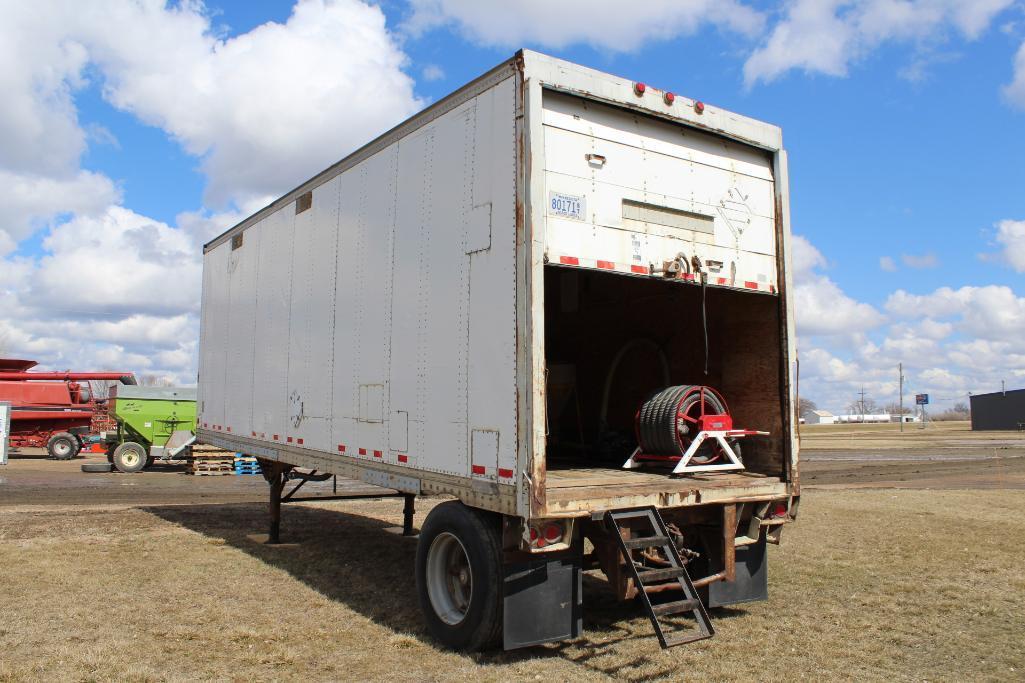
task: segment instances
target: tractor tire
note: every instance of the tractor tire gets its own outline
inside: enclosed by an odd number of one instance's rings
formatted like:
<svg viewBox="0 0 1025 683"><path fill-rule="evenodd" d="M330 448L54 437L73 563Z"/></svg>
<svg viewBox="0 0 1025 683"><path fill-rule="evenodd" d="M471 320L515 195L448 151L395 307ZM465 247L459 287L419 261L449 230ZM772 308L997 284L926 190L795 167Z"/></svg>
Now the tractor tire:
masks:
<svg viewBox="0 0 1025 683"><path fill-rule="evenodd" d="M80 445L76 437L69 433L65 432L60 432L51 436L47 444L47 451L50 458L58 460L69 460L75 457L78 453L80 449Z"/></svg>
<svg viewBox="0 0 1025 683"><path fill-rule="evenodd" d="M81 465L81 469L83 472L94 473L107 473L111 472L113 468L112 464L108 462L102 463L85 463Z"/></svg>
<svg viewBox="0 0 1025 683"><path fill-rule="evenodd" d="M501 640L503 617L500 523L496 515L471 509L457 500L439 504L430 512L420 532L416 558L416 583L419 602L430 634L448 648L464 651L478 651L496 646Z"/></svg>
<svg viewBox="0 0 1025 683"><path fill-rule="evenodd" d="M147 463L148 455L145 448L140 444L133 442L124 442L115 449L113 456L113 465L119 471L123 473L133 473L138 472L144 469Z"/></svg>

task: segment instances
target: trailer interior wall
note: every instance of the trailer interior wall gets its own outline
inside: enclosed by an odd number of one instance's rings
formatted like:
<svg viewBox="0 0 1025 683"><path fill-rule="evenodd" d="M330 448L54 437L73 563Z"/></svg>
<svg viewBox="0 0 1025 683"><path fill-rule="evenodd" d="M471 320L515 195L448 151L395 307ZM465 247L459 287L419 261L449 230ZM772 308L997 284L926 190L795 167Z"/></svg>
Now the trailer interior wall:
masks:
<svg viewBox="0 0 1025 683"><path fill-rule="evenodd" d="M360 476L352 464L360 461L381 471L426 473L423 491L454 491L473 480L491 497L478 503L495 509L498 497L508 498L505 512L516 512L512 483L516 465L516 411L515 220L517 149L515 69L508 64L477 87L478 94L432 109L367 157L323 179L309 190L208 248L205 255L199 391L200 432L243 440L243 450L295 464L318 463L321 470Z"/></svg>

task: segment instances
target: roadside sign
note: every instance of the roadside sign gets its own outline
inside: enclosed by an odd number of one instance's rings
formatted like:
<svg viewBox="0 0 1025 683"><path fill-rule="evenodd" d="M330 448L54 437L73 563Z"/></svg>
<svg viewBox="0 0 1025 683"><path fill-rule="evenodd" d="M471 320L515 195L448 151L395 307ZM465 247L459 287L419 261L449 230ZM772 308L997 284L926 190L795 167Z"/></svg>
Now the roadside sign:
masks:
<svg viewBox="0 0 1025 683"><path fill-rule="evenodd" d="M929 405L929 394L916 394L916 405Z"/></svg>
<svg viewBox="0 0 1025 683"><path fill-rule="evenodd" d="M6 465L8 460L8 454L7 452L10 427L10 420L11 404L8 402L0 402L0 465Z"/></svg>

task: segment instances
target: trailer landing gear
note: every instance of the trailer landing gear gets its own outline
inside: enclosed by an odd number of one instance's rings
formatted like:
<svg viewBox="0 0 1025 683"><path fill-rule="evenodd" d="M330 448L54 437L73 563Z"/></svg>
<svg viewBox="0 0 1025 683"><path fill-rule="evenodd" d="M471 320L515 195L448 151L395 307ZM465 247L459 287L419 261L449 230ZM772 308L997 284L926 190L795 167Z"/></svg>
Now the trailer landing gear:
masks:
<svg viewBox="0 0 1025 683"><path fill-rule="evenodd" d="M382 493L363 491L357 493L337 494L337 476L335 480L332 495L296 498L295 494L309 481L325 481L335 476L329 473L297 472L291 465L260 459L262 472L269 485L269 524L267 544L280 544L281 504L289 502L364 499L366 498L387 498L400 496L404 498L402 536L416 536L414 525L415 503L415 494L398 492L390 493ZM289 492L283 493L289 480L299 480Z"/></svg>

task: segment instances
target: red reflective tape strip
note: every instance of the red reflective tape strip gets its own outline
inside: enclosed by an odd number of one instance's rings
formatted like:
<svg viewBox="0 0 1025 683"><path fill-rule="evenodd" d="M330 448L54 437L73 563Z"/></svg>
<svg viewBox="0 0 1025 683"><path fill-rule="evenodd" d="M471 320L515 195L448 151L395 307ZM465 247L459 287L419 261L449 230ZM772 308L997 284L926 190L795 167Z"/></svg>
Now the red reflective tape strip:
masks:
<svg viewBox="0 0 1025 683"><path fill-rule="evenodd" d="M346 452L346 448L344 445L340 444L339 444L337 448L339 453L344 453Z"/></svg>
<svg viewBox="0 0 1025 683"><path fill-rule="evenodd" d="M293 441L293 437L289 436L286 440L288 443L292 443Z"/></svg>
<svg viewBox="0 0 1025 683"><path fill-rule="evenodd" d="M689 281L694 281L695 279L695 274L691 273L684 273L681 275L682 279Z"/></svg>
<svg viewBox="0 0 1025 683"><path fill-rule="evenodd" d="M231 432L231 427L227 427L227 431L230 432Z"/></svg>
<svg viewBox="0 0 1025 683"><path fill-rule="evenodd" d="M631 265L631 271L635 273L644 274L649 274L649 268L644 266Z"/></svg>
<svg viewBox="0 0 1025 683"><path fill-rule="evenodd" d="M279 440L279 435L277 434L273 434L273 440Z"/></svg>
<svg viewBox="0 0 1025 683"><path fill-rule="evenodd" d="M577 257L567 256L560 256L560 263L570 265L579 265L579 260Z"/></svg>
<svg viewBox="0 0 1025 683"><path fill-rule="evenodd" d="M744 286L749 289L758 289L759 287L758 283L757 282L749 281L744 281Z"/></svg>
<svg viewBox="0 0 1025 683"><path fill-rule="evenodd" d="M302 445L304 442L303 438L298 438L297 441L298 444Z"/></svg>
<svg viewBox="0 0 1025 683"><path fill-rule="evenodd" d="M408 456L406 455L401 454L397 456L398 461L401 463L407 463L408 461Z"/></svg>
<svg viewBox="0 0 1025 683"><path fill-rule="evenodd" d="M256 432L254 431L252 431L251 434L252 437L256 437Z"/></svg>
<svg viewBox="0 0 1025 683"><path fill-rule="evenodd" d="M513 469L499 468L498 473L499 477L506 478L513 478Z"/></svg>
<svg viewBox="0 0 1025 683"><path fill-rule="evenodd" d="M598 260L596 262L597 268L601 269L605 269L614 270L615 268L615 263L610 261Z"/></svg>
<svg viewBox="0 0 1025 683"><path fill-rule="evenodd" d="M729 284L729 282L727 278L719 277L717 279L717 284L720 285L725 285Z"/></svg>
<svg viewBox="0 0 1025 683"><path fill-rule="evenodd" d="M383 455L382 451L378 450L374 450L372 455L376 458L381 458Z"/></svg>
<svg viewBox="0 0 1025 683"><path fill-rule="evenodd" d="M367 450L364 448L359 448L358 450L359 454L364 456L367 455Z"/></svg>
<svg viewBox="0 0 1025 683"><path fill-rule="evenodd" d="M472 465L472 473L478 475L484 475L486 471L485 467L481 465Z"/></svg>

